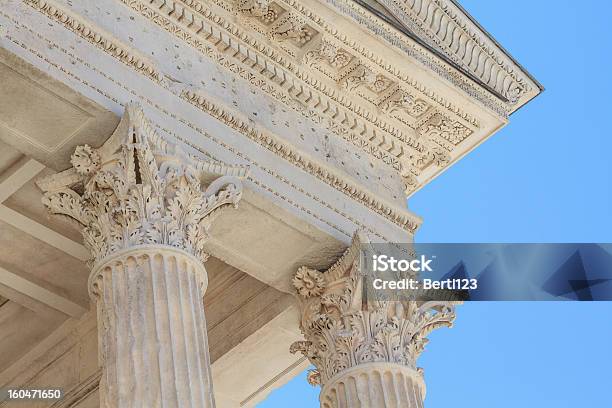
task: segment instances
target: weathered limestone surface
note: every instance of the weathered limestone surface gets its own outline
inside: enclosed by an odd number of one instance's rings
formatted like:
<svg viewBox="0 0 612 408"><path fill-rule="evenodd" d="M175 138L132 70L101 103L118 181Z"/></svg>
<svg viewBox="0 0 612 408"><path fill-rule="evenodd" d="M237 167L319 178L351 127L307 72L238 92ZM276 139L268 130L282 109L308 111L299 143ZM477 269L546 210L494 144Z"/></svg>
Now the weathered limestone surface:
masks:
<svg viewBox="0 0 612 408"><path fill-rule="evenodd" d="M374 242L411 242L422 220L407 209L406 199L509 122L508 116L540 93L541 86L452 0L108 0L0 0L0 242L6 250L0 258L0 302L0 386L61 386L69 394L59 403L34 402L32 406L74 407L121 406L191 404L198 407L212 404L212 376L217 407L251 407L310 363L317 366L310 379L322 385L321 403L325 407L422 407L426 387L416 361L430 330L452 322L453 310L450 304L363 302L351 248L338 260L358 230ZM47 218L35 182L40 176L46 206L76 222ZM294 283L298 290L299 310L292 300L292 276L302 264ZM305 337L293 347L302 357L281 352L301 336ZM87 312L88 286L98 312ZM220 212L240 200L240 209Z"/></svg>

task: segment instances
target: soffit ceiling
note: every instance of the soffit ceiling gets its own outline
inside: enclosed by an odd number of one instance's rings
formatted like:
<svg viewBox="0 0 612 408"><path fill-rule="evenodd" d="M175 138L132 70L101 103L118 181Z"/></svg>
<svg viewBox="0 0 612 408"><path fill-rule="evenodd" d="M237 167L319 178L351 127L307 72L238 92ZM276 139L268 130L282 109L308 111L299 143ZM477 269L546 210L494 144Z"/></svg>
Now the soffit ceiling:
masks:
<svg viewBox="0 0 612 408"><path fill-rule="evenodd" d="M0 141L0 361L0 373L7 369L54 332L69 318L78 318L90 308L87 286L89 270L85 263L88 253L82 245L78 227L66 220L48 214L41 202L41 193L34 183L37 178L56 172ZM207 313L211 360L215 361L246 339L290 306L292 298L212 256L206 263L209 279L209 285L204 300Z"/></svg>

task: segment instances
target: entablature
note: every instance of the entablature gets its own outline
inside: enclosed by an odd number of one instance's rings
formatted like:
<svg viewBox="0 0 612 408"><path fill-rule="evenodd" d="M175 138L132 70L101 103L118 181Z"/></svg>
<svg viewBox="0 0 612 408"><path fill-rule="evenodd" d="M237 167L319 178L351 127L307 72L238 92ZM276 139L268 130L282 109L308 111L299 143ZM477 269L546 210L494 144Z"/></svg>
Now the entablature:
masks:
<svg viewBox="0 0 612 408"><path fill-rule="evenodd" d="M152 23L233 73L238 75L280 104L308 120L322 125L326 130L367 154L370 160L394 169L409 196L455 160L465 154L505 123L508 109L501 107L499 100L490 103L477 96L486 92L444 61L437 61L436 56L410 38L403 36L402 45L411 45L411 54L389 42L385 33L392 32L397 38L398 30L350 0L350 9L368 13L368 21L376 21L376 37L372 36L372 28L366 24L355 24L350 13L331 9L320 2L284 0L176 0L118 0L145 19L148 24ZM155 82L173 85L190 83L180 72L160 68L162 56L144 57L143 46L132 37L116 39L119 45L105 39L105 33L116 30L85 6L38 0L23 0L28 4L114 55ZM181 91L190 99L202 86L193 78L191 85ZM117 17L113 24L118 27L137 23ZM446 74L432 81L432 72L442 72L433 66L445 68ZM430 62L424 65L418 56L426 56ZM468 91L454 79L470 85ZM256 119L263 124L269 119L260 117Z"/></svg>

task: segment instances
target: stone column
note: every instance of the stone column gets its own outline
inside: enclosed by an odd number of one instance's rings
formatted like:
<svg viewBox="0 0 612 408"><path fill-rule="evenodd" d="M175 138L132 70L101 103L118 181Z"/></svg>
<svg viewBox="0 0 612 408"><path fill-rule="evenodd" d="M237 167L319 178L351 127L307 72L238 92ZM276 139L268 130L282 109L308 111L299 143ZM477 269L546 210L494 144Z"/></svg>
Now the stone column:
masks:
<svg viewBox="0 0 612 408"><path fill-rule="evenodd" d="M321 385L320 402L322 408L422 408L425 392L422 369L416 367L416 361L427 341L426 336L434 329L444 326L451 327L455 316L454 305L449 302L385 301L366 296L369 291L364 291L360 258L360 251L369 241L364 234L357 233L351 246L335 264L324 273L305 267L299 269L293 280L300 304L301 318L300 327L306 340L293 343L291 353L301 352L316 368L308 373L308 381L313 385Z"/></svg>
<svg viewBox="0 0 612 408"><path fill-rule="evenodd" d="M236 206L242 194L241 178L247 169L200 161L162 140L154 131L137 106L129 105L119 125L109 140L99 149L79 145L71 158L72 168L37 182L44 193L43 202L52 213L64 215L77 222L82 228L85 245L91 250L89 291L97 306L100 364L104 368L100 386L101 407L164 407L214 407L214 403L203 296L208 282L204 262L207 256L202 249L213 218L225 208Z"/></svg>

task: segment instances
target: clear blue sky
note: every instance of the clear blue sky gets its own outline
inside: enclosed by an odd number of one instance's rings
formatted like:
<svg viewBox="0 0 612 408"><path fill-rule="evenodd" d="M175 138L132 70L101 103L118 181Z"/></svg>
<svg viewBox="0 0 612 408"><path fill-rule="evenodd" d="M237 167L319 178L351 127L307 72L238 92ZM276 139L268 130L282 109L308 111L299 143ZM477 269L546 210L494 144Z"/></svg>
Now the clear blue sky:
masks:
<svg viewBox="0 0 612 408"><path fill-rule="evenodd" d="M612 242L612 23L612 1L520 0L507 1L462 0L461 4L519 61L546 87L546 91L512 116L509 125L410 199L409 207L425 220L417 236L418 242ZM418 364L424 367L428 393L425 403L427 408L467 407L472 408L612 408L612 302L474 302L460 307L454 329L435 331ZM312 408L318 406L318 389L308 386L303 374L272 394L259 408Z"/></svg>

